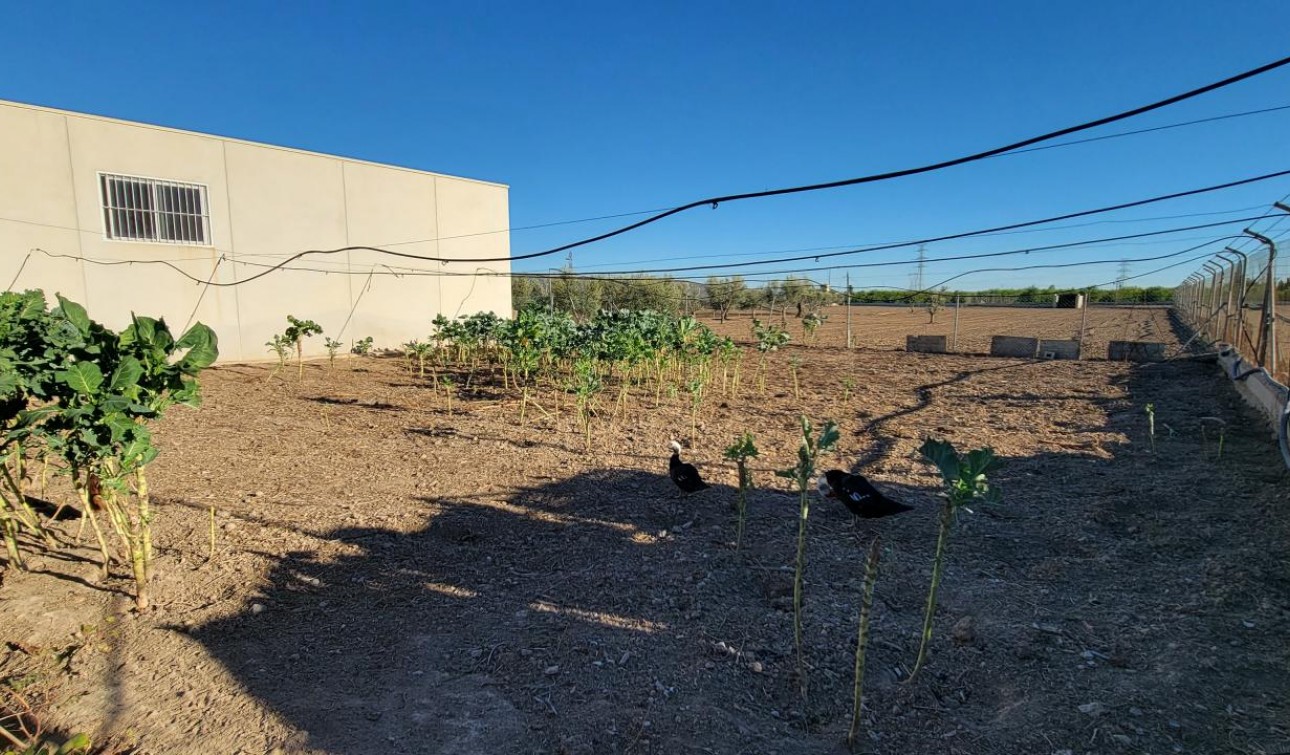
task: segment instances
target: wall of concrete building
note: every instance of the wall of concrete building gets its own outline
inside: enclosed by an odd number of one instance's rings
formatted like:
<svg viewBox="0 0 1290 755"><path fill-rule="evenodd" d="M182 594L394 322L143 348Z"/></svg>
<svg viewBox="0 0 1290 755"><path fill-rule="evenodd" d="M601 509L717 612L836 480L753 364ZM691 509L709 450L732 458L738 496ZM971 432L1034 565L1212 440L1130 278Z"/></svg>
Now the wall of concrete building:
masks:
<svg viewBox="0 0 1290 755"><path fill-rule="evenodd" d="M192 319L209 324L220 337L221 362L272 359L264 343L286 326L286 314L318 321L328 336L348 342L372 335L378 348L429 335L431 318L487 311L510 316L508 189L505 185L53 109L0 101L0 279L15 290L41 288L52 298L55 291L86 305L92 317L118 329L128 323L131 312L164 317L176 332ZM211 234L206 245L108 239L99 185L100 172L205 185ZM205 286L183 276L227 284L245 279L299 251L335 249L370 245L409 254L448 258L502 258L492 263L443 263L399 258L364 249L302 258L290 265L309 270L282 270L234 287ZM307 355L326 353L320 337L307 341Z"/></svg>

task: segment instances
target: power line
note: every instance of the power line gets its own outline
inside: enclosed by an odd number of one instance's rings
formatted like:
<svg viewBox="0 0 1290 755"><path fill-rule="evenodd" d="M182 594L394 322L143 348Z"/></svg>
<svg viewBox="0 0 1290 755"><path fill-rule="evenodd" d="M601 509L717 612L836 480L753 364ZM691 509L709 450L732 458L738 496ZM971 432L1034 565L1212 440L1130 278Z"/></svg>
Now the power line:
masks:
<svg viewBox="0 0 1290 755"><path fill-rule="evenodd" d="M977 233L979 237L1043 233L1109 224L1131 224L1199 217L1208 217L1250 212L1264 208L1264 203L1256 205L1217 211L1187 213L1123 219L1106 219L1080 223L1007 231ZM867 244L853 243L849 244L770 250L754 252L735 252L715 254L701 254L654 258L653 262L682 261L739 257L771 257L775 255L796 254L810 252L824 252L840 250L852 250L897 242L871 242ZM616 272L604 268L635 264L630 262L614 262L579 266L584 270L592 269L610 273Z"/></svg>
<svg viewBox="0 0 1290 755"><path fill-rule="evenodd" d="M829 182L706 198L682 205L608 232L538 252L503 257L449 258L408 254L370 246L355 246L332 250L306 250L286 258L276 266L247 279L219 285L235 285L262 277L304 256L356 250L369 250L402 257L443 263L472 264L500 262L510 263L553 255L620 235L695 208L709 205L715 208L722 203L824 190L864 184L927 173L974 162L1130 118L1206 94L1263 74L1290 64L1290 56L1221 80L1149 104L984 151L921 166Z"/></svg>
<svg viewBox="0 0 1290 755"><path fill-rule="evenodd" d="M507 258L513 261L547 256L617 236L663 219L701 206L710 205L715 209L721 203L846 187L932 172L981 160L1075 133L1127 119L1205 94L1282 67L1290 63L1290 56L1224 79L1153 103L988 150L926 165L830 182L707 198L688 203L609 232L546 250ZM502 260L494 258L475 258L470 262L493 262Z"/></svg>
<svg viewBox="0 0 1290 755"><path fill-rule="evenodd" d="M1217 191L1290 175L1290 169L1246 179L1129 202L1023 222L1009 224L978 230L879 245L844 251L748 262L649 269L634 271L653 274L704 270L744 268L752 266L847 256L979 236L1105 213L1191 196Z"/></svg>
<svg viewBox="0 0 1290 755"><path fill-rule="evenodd" d="M637 275L739 268L862 254L916 245L978 236L1110 212L1179 198L1207 193L1290 175L1290 169L1216 185L1088 210L983 229L841 252L719 265L708 265L613 272L618 275ZM263 272L238 280L208 284L219 287L232 287L256 280L279 270L312 270L308 268L288 267L290 263L307 255L329 255L352 251L371 251L405 259L459 263L470 263L470 259L445 259L358 245L329 250L308 250L296 253L281 262L271 265L258 265L241 260L232 260L236 263L263 267ZM167 260L100 260L74 255L58 255L40 250L47 255L69 258L102 265L158 264L168 266L194 282L202 281ZM1106 241L1124 240L1221 225L1217 223L1185 227L1168 231L1112 237ZM881 266L870 263L852 263L847 265L807 269L812 270ZM1077 242L1076 244L1034 248L1011 253L1017 253L1078 245L1089 242ZM981 254L928 261L941 261L978 258ZM1248 217L1226 222L1245 222ZM768 274L782 275L785 271L774 271ZM344 271L333 271L337 274L348 274Z"/></svg>
<svg viewBox="0 0 1290 755"><path fill-rule="evenodd" d="M1107 237L1035 247L935 258L926 258L925 262L959 261L1021 255L1087 246L1249 222L1263 219L1266 215L1126 235ZM631 282L633 277L622 274L606 275L573 274L566 271L522 273L500 272L478 267L474 272L459 271L395 270L386 265L377 265L385 268L390 272L377 274L399 277L493 277L543 279L568 279ZM836 269L894 267L917 264L917 259L888 261L762 272L753 275L780 278L800 273L819 272ZM101 261L74 255L56 253L38 248L31 250L51 257L79 260L99 265L110 266L136 263L132 261ZM217 287L238 286L237 282L217 283L204 281L171 264L160 261L143 261L167 266L196 283ZM344 275L369 275L371 270L342 271L292 267L283 269L289 271ZM1077 263L1066 263L1066 266L1113 263L1118 260L1089 260ZM701 281L673 277L669 280L700 285ZM1165 258L1171 255L1140 258L1147 261ZM259 267L271 267L258 263L243 263Z"/></svg>

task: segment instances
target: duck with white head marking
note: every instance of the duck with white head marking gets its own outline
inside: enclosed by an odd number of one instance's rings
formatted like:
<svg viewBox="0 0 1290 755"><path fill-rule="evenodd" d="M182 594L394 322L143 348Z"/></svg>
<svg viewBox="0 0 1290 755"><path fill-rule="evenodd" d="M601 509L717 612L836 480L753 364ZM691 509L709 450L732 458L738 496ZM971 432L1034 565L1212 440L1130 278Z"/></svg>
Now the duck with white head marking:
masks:
<svg viewBox="0 0 1290 755"><path fill-rule="evenodd" d="M673 452L669 461L669 477L683 493L694 493L709 487L702 479L697 469L694 465L681 461L680 454L682 447L680 443L674 440L670 444Z"/></svg>

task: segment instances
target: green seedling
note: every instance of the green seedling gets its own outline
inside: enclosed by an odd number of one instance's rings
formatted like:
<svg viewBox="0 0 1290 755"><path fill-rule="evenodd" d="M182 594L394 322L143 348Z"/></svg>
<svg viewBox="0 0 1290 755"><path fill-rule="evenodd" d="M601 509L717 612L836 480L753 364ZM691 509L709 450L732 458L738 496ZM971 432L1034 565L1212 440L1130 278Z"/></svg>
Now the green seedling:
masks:
<svg viewBox="0 0 1290 755"><path fill-rule="evenodd" d="M373 337L368 336L353 343L350 350L354 354L358 356L367 356L373 351Z"/></svg>
<svg viewBox="0 0 1290 755"><path fill-rule="evenodd" d="M812 423L804 414L801 418L801 434L797 464L793 467L775 472L777 476L792 480L799 492L799 525L794 583L794 632L800 689L804 699L807 691L806 669L802 641L802 625L801 621L803 582L806 558L806 533L809 514L811 482L815 474L818 456L834 449L840 437L839 429L832 420L826 422L818 437L814 435Z"/></svg>
<svg viewBox="0 0 1290 755"><path fill-rule="evenodd" d="M334 362L339 350L344 344L340 341L331 339L330 337L325 337L324 344L328 354L329 364L329 369L334 368Z"/></svg>
<svg viewBox="0 0 1290 755"><path fill-rule="evenodd" d="M270 378L274 374L285 369L286 361L289 355L292 344L292 342L285 334L275 334L265 345L276 355L279 360L278 367L270 374Z"/></svg>
<svg viewBox="0 0 1290 755"><path fill-rule="evenodd" d="M819 327L827 320L827 316L812 312L806 315L802 320L804 339L808 344L813 344L815 340Z"/></svg>
<svg viewBox="0 0 1290 755"><path fill-rule="evenodd" d="M450 375L443 375L441 382L445 392L447 412L450 416L453 412L453 400L456 390L456 380Z"/></svg>
<svg viewBox="0 0 1290 755"><path fill-rule="evenodd" d="M849 401L855 388L855 380L849 377L842 380L843 391L842 398L844 402Z"/></svg>
<svg viewBox="0 0 1290 755"><path fill-rule="evenodd" d="M282 335L295 347L298 364L298 379L303 379L303 340L308 337L322 334L322 327L312 320L300 320L288 314L287 318L289 325Z"/></svg>
<svg viewBox="0 0 1290 755"><path fill-rule="evenodd" d="M942 577L945 551L952 523L960 509L970 511L968 505L976 501L996 503L1002 499L998 488L989 484L988 476L999 468L1002 463L991 448L981 448L961 456L948 441L927 439L919 449L921 455L936 466L943 478L945 502L941 510L938 535L919 651L910 679L914 679L924 662L928 646L932 636L932 623L936 607L937 591Z"/></svg>
<svg viewBox="0 0 1290 755"><path fill-rule="evenodd" d="M725 449L723 453L724 457L735 462L737 470L738 482L736 505L737 515L735 551L740 550L745 527L747 498L747 493L754 486L751 473L747 466L748 460L758 456L759 452L755 445L753 435L746 432L733 444Z"/></svg>

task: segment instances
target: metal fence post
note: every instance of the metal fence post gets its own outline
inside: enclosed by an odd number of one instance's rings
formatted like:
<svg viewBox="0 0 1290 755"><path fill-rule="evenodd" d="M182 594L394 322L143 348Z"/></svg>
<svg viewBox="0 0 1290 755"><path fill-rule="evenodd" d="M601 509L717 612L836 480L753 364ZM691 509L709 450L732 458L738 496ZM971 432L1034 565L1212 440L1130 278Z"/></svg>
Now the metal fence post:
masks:
<svg viewBox="0 0 1290 755"><path fill-rule="evenodd" d="M1259 362L1269 373L1275 374L1277 363L1276 324L1275 303L1276 303L1275 274L1276 247L1271 239L1246 228L1244 232L1269 247L1269 253L1266 274L1263 308L1263 320L1261 330L1261 344Z"/></svg>

